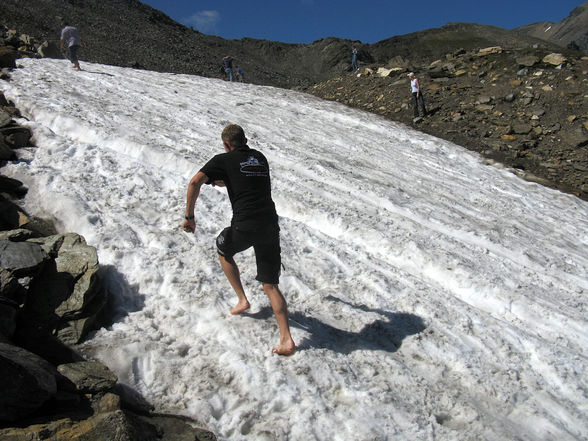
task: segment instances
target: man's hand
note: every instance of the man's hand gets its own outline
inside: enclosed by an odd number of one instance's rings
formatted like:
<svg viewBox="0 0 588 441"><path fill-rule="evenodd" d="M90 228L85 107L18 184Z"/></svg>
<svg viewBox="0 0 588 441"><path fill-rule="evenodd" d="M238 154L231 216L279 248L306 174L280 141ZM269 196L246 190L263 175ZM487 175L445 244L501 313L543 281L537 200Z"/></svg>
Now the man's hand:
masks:
<svg viewBox="0 0 588 441"><path fill-rule="evenodd" d="M195 231L195 220L193 219L189 220L185 220L183 224L183 230L187 232L194 233Z"/></svg>
<svg viewBox="0 0 588 441"><path fill-rule="evenodd" d="M225 187L225 185L224 181L220 180L217 180L212 182L212 186Z"/></svg>

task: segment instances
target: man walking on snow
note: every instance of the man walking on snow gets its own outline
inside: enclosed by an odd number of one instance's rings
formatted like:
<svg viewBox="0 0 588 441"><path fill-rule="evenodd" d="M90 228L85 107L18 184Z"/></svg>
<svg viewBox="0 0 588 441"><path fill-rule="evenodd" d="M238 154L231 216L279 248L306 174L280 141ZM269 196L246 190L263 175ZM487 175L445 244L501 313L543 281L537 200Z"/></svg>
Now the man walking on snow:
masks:
<svg viewBox="0 0 588 441"><path fill-rule="evenodd" d="M232 124L225 127L221 136L226 153L216 155L203 166L201 170L192 177L188 186L185 220L183 227L186 232L195 232L194 210L202 184L226 186L233 211L231 225L223 230L216 239L217 250L222 268L238 298L237 306L230 310L231 314L238 314L248 309L250 305L243 288L238 267L233 258L234 255L253 246L255 252L257 268L256 279L262 282L264 291L269 299L280 330L280 343L272 352L282 355L290 355L295 351L296 347L290 333L288 320L287 303L278 287L281 263L278 218L271 195L269 167L267 160L263 154L248 147L244 131L240 126Z"/></svg>
<svg viewBox="0 0 588 441"><path fill-rule="evenodd" d="M69 25L65 20L62 24L62 28L60 41L60 45L62 52L66 43L67 43L68 49L68 56L73 65L73 68L79 71L81 70L79 63L78 57L78 53L80 48L82 44L82 39L80 31L75 27Z"/></svg>

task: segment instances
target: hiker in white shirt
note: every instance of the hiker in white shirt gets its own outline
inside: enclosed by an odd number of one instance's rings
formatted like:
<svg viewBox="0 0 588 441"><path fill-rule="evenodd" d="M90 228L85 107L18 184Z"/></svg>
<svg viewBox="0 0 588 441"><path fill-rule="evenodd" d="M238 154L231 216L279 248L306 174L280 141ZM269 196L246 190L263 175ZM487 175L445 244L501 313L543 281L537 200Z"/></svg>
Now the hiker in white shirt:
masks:
<svg viewBox="0 0 588 441"><path fill-rule="evenodd" d="M420 105L422 110L423 116L427 116L427 112L425 106L424 100L419 81L415 74L412 72L408 74L410 79L411 87L412 94L414 98L414 118L420 117L419 116L418 106Z"/></svg>

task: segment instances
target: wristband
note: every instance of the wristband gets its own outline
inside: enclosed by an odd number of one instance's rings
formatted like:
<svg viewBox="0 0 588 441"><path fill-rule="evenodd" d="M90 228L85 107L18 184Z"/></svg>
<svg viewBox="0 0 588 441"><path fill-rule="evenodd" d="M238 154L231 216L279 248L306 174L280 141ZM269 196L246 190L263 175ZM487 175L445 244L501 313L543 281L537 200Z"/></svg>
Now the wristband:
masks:
<svg viewBox="0 0 588 441"><path fill-rule="evenodd" d="M188 220L193 220L194 218L193 214L192 216L185 216L185 219Z"/></svg>

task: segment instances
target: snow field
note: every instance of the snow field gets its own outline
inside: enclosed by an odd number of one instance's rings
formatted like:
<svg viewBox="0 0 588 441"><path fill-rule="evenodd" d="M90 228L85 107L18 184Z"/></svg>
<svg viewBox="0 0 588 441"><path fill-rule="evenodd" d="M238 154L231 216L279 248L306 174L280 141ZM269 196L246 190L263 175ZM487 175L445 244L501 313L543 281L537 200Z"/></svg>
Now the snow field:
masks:
<svg viewBox="0 0 588 441"><path fill-rule="evenodd" d="M371 115L295 92L191 76L149 72L86 63L84 72L69 72L65 60L22 60L3 89L28 119L19 121L33 129L36 147L20 153L22 159L4 166L3 173L19 178L30 187L26 208L35 214L55 218L62 231L77 231L96 247L109 289L117 296L119 317L113 327L99 330L84 348L162 409L183 413L199 419L223 439L290 440L505 440L576 440L588 437L586 366L587 330L588 204L574 197L521 180L509 172L485 165L478 156L460 147ZM187 181L212 156L223 151L219 133L230 121L243 125L252 147L261 150L270 160L274 198L280 218L284 270L280 285L289 303L292 332L300 351L288 358L272 356L270 348L277 342L277 329L269 304L255 278L255 264L251 250L237 257L253 309L238 318L227 313L236 300L217 262L213 239L230 221L230 205L223 189L205 187L198 199L195 236L181 231Z"/></svg>

